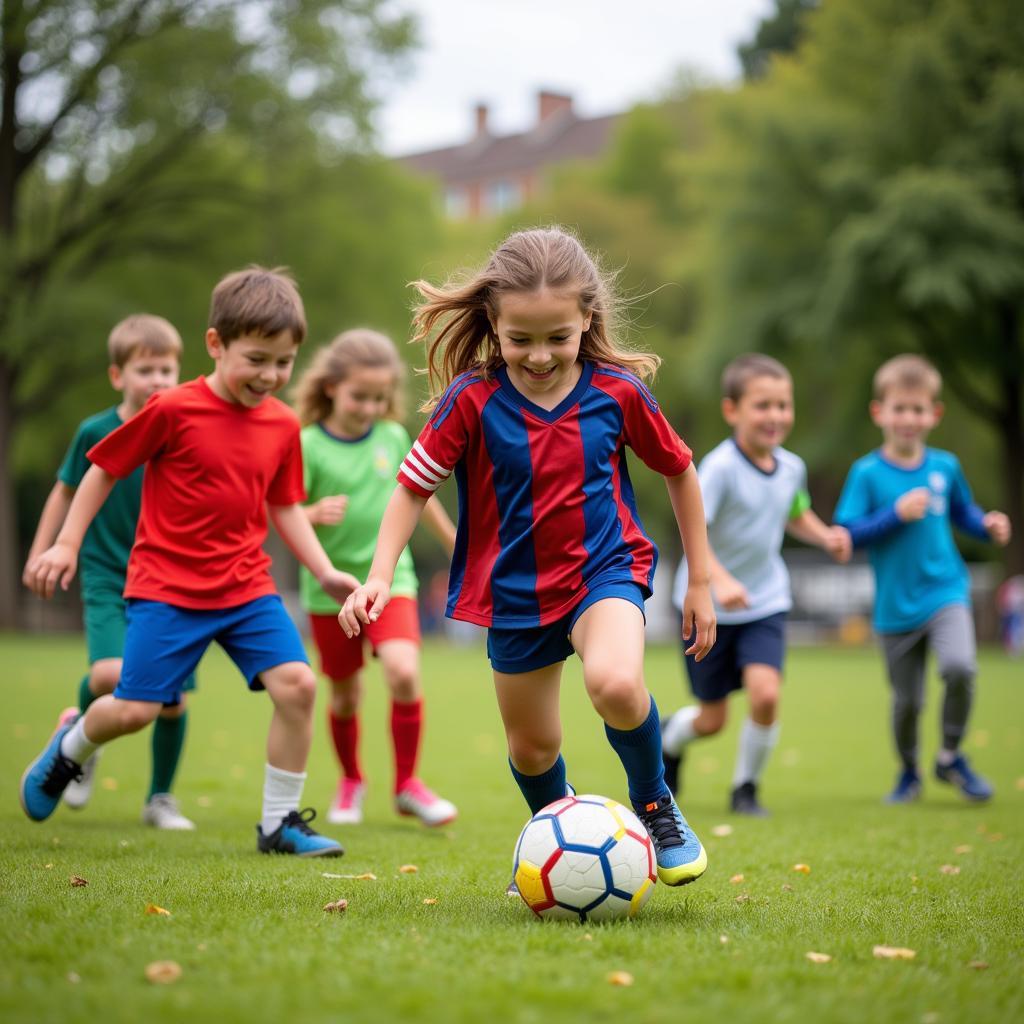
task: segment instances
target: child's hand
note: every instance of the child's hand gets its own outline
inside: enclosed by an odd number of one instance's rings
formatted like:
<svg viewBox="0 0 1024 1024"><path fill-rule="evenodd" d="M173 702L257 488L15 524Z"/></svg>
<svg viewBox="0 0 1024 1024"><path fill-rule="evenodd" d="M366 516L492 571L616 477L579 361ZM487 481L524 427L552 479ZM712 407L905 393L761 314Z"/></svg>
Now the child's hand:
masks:
<svg viewBox="0 0 1024 1024"><path fill-rule="evenodd" d="M309 507L309 521L315 525L335 525L341 522L346 512L349 499L347 495L335 495L322 498Z"/></svg>
<svg viewBox="0 0 1024 1024"><path fill-rule="evenodd" d="M353 591L360 586L357 578L351 574L333 569L321 576L318 581L326 593L340 604L346 601Z"/></svg>
<svg viewBox="0 0 1024 1024"><path fill-rule="evenodd" d="M828 529L825 541L824 548L829 555L836 561L840 563L847 563L852 556L852 540L849 531L841 526L833 526Z"/></svg>
<svg viewBox="0 0 1024 1024"><path fill-rule="evenodd" d="M749 595L747 590L740 582L730 575L726 574L712 585L714 596L720 606L728 610L737 610L749 608Z"/></svg>
<svg viewBox="0 0 1024 1024"><path fill-rule="evenodd" d="M75 575L77 566L78 551L70 545L58 542L41 554L27 566L23 578L28 586L38 595L48 599L52 597L58 582L62 590L66 591Z"/></svg>
<svg viewBox="0 0 1024 1024"><path fill-rule="evenodd" d="M691 583L687 590L683 607L682 634L684 641L694 636L692 644L685 651L685 655L694 654L696 662L702 660L710 650L716 640L716 618L711 598L710 588L706 585Z"/></svg>
<svg viewBox="0 0 1024 1024"><path fill-rule="evenodd" d="M1004 546L1009 542L1012 532L1011 522L1006 514L998 511L990 511L983 517L983 524L993 542L1000 546Z"/></svg>
<svg viewBox="0 0 1024 1024"><path fill-rule="evenodd" d="M361 624L368 624L376 621L390 599L390 587L381 580L372 578L363 585L357 587L345 600L338 617L340 626L349 638L360 635Z"/></svg>
<svg viewBox="0 0 1024 1024"><path fill-rule="evenodd" d="M905 493L895 502L895 510L901 522L908 522L922 519L927 513L931 499L931 493L928 488L919 487Z"/></svg>

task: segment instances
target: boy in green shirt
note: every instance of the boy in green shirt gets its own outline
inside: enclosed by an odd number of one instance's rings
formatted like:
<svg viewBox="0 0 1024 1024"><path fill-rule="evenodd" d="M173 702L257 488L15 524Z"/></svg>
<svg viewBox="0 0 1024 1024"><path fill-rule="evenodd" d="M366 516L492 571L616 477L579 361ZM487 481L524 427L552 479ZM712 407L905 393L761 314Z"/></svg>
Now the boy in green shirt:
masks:
<svg viewBox="0 0 1024 1024"><path fill-rule="evenodd" d="M123 396L120 404L89 417L79 425L42 512L25 567L53 543L65 519L74 493L90 465L85 452L139 411L152 394L177 384L182 343L177 330L162 317L140 314L118 322L108 338L110 383ZM86 709L95 698L113 691L120 677L126 624L123 593L128 562L140 509L143 467L118 482L86 534L81 551L81 587L90 670L79 685L78 708L68 708L61 714L61 722ZM152 736L152 777L142 821L159 829L188 830L196 826L180 812L171 790L182 751L186 729L185 702L164 708L154 724ZM64 793L64 802L74 810L84 807L91 793L99 751L84 764L81 779L71 782ZM194 674L183 684L186 691L195 689Z"/></svg>

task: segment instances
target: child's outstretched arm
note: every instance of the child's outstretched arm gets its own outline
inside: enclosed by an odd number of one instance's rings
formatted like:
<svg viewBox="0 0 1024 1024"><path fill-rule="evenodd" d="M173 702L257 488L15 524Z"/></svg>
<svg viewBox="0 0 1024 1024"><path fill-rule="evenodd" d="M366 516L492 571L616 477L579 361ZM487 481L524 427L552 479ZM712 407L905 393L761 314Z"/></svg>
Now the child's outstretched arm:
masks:
<svg viewBox="0 0 1024 1024"><path fill-rule="evenodd" d="M339 623L349 638L360 633L361 625L375 621L390 599L390 589L398 559L407 545L428 501L399 483L395 489L384 513L379 531L374 557L366 582L354 590L345 601L339 616Z"/></svg>
<svg viewBox="0 0 1024 1024"><path fill-rule="evenodd" d="M456 526L439 500L436 495L427 500L422 512L422 521L437 538L450 558L453 554L456 535Z"/></svg>
<svg viewBox="0 0 1024 1024"><path fill-rule="evenodd" d="M279 534L299 561L314 575L321 586L340 605L358 585L358 580L350 574L335 569L316 536L304 507L299 504L286 505L268 505L270 516Z"/></svg>
<svg viewBox="0 0 1024 1024"><path fill-rule="evenodd" d="M25 583L38 595L47 598L52 597L57 585L66 591L75 575L79 552L86 532L116 483L117 478L96 465L92 465L85 474L71 502L62 526L53 544L30 562L25 571Z"/></svg>
<svg viewBox="0 0 1024 1024"><path fill-rule="evenodd" d="M806 509L798 515L790 519L785 527L787 533L806 544L821 548L840 564L850 561L853 546L850 532L843 526L828 526L810 509Z"/></svg>
<svg viewBox="0 0 1024 1024"><path fill-rule="evenodd" d="M67 515L76 490L58 479L54 485L44 505L34 537L24 567L22 581L27 587L31 587L30 567L38 556L53 544Z"/></svg>
<svg viewBox="0 0 1024 1024"><path fill-rule="evenodd" d="M682 632L684 639L694 635L694 640L685 653L694 654L697 661L702 660L714 644L716 636L716 620L710 590L710 553L702 498L696 470L692 464L681 474L665 479L687 561L689 581L683 606L683 623Z"/></svg>

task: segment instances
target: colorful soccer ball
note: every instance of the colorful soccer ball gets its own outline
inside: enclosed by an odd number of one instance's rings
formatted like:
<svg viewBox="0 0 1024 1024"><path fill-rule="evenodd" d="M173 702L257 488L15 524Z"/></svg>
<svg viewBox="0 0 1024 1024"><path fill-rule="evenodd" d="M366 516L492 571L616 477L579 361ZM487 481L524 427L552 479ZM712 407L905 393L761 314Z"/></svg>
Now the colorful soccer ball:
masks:
<svg viewBox="0 0 1024 1024"><path fill-rule="evenodd" d="M538 917L588 921L606 921L636 915L650 896L657 879L655 853L647 831L632 811L613 800L598 795L578 795L561 798L539 811L522 830L514 852L514 877L522 898Z"/></svg>

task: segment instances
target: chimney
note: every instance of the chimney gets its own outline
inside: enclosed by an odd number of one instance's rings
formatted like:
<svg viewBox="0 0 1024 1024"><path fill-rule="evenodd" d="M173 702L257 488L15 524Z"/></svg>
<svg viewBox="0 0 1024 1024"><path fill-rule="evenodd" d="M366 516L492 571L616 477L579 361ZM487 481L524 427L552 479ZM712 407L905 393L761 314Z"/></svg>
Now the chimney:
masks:
<svg viewBox="0 0 1024 1024"><path fill-rule="evenodd" d="M571 95L542 90L538 94L538 124L545 124L551 117L565 112L572 115L573 100Z"/></svg>
<svg viewBox="0 0 1024 1024"><path fill-rule="evenodd" d="M478 103L475 107L475 137L480 137L488 134L488 119L489 109L486 103Z"/></svg>

